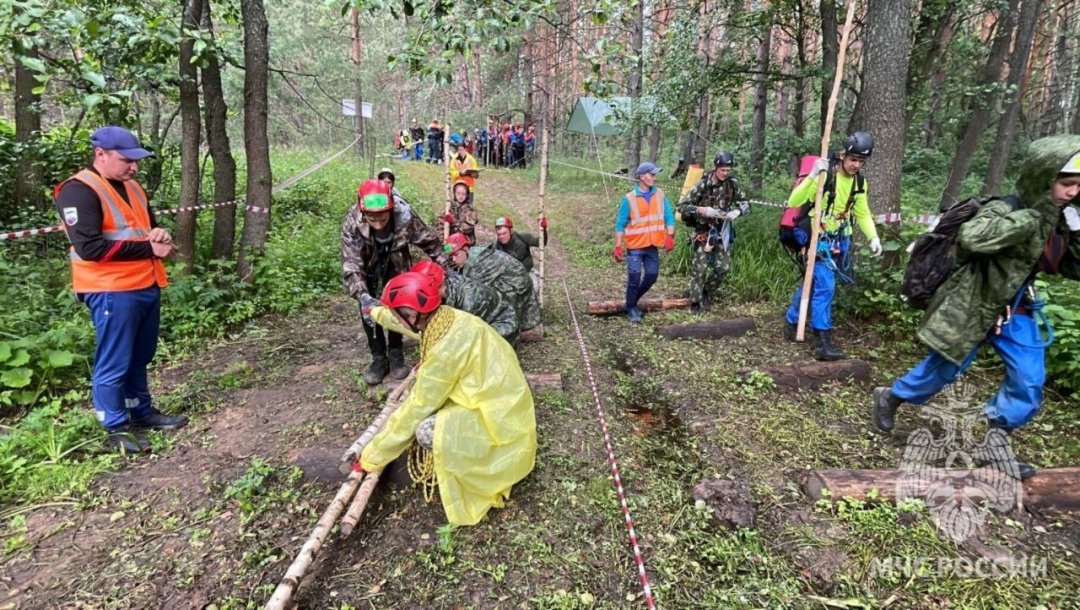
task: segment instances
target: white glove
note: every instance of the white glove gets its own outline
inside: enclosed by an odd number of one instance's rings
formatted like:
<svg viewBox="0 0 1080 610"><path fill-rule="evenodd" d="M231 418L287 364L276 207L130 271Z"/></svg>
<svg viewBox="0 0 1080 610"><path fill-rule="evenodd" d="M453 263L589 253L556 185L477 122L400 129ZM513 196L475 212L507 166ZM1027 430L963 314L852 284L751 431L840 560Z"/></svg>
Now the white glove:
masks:
<svg viewBox="0 0 1080 610"><path fill-rule="evenodd" d="M370 327L374 328L374 323L370 316L370 313L373 308L381 305L381 302L365 292L366 293L361 293L358 299L360 304L362 316L364 323Z"/></svg>
<svg viewBox="0 0 1080 610"><path fill-rule="evenodd" d="M830 163L828 158L818 158L814 163L812 167L811 178L822 172L825 172L829 171Z"/></svg>
<svg viewBox="0 0 1080 610"><path fill-rule="evenodd" d="M1072 205L1068 205L1064 208L1063 213L1069 230L1073 232L1080 231L1080 212Z"/></svg>
<svg viewBox="0 0 1080 610"><path fill-rule="evenodd" d="M870 242L869 246L874 256L879 256L883 253L883 249L879 238L875 237Z"/></svg>
<svg viewBox="0 0 1080 610"><path fill-rule="evenodd" d="M732 221L736 219L741 215L741 211L737 209L727 212L725 219L729 221Z"/></svg>
<svg viewBox="0 0 1080 610"><path fill-rule="evenodd" d="M722 217L721 213L718 209L710 207L704 206L698 207L698 215L707 218L718 219Z"/></svg>

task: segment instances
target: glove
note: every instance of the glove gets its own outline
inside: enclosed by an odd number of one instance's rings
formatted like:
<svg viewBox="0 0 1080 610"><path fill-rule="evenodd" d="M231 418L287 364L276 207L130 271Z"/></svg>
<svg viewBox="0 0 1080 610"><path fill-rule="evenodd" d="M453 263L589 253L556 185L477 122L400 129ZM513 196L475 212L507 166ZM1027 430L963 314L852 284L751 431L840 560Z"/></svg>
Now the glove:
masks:
<svg viewBox="0 0 1080 610"><path fill-rule="evenodd" d="M541 229L546 230L548 227L548 222L546 218L542 217L540 221L539 225Z"/></svg>
<svg viewBox="0 0 1080 610"><path fill-rule="evenodd" d="M616 245L614 249L613 256L617 262L622 262L624 259L624 255L623 250L621 245Z"/></svg>
<svg viewBox="0 0 1080 610"><path fill-rule="evenodd" d="M1073 232L1080 231L1080 212L1072 205L1068 205L1064 208L1063 213L1068 229Z"/></svg>
<svg viewBox="0 0 1080 610"><path fill-rule="evenodd" d="M830 166L829 160L826 158L819 158L813 163L811 175L812 177L822 172L827 172Z"/></svg>
<svg viewBox="0 0 1080 610"><path fill-rule="evenodd" d="M720 211L715 208L703 206L697 208L698 215L704 217L704 218L717 219L721 218L722 214Z"/></svg>
<svg viewBox="0 0 1080 610"><path fill-rule="evenodd" d="M674 240L674 235L668 234L665 240L664 246L665 252L670 252L674 249L675 245Z"/></svg>
<svg viewBox="0 0 1080 610"><path fill-rule="evenodd" d="M725 219L729 221L732 221L736 219L741 215L741 211L737 209L727 212Z"/></svg>
<svg viewBox="0 0 1080 610"><path fill-rule="evenodd" d="M874 256L879 256L883 253L883 249L879 238L876 237L871 240L870 244L870 248Z"/></svg>
<svg viewBox="0 0 1080 610"><path fill-rule="evenodd" d="M362 316L365 323L369 326L373 326L374 324L370 316L370 314L373 308L382 305L379 301L367 293L365 292L360 294L359 299Z"/></svg>
<svg viewBox="0 0 1080 610"><path fill-rule="evenodd" d="M455 218L452 214L444 214L446 215L442 216L442 220L446 223L451 224L455 223L456 219Z"/></svg>
<svg viewBox="0 0 1080 610"><path fill-rule="evenodd" d="M352 468L353 471L356 472L364 473L365 470L359 457L358 457Z"/></svg>

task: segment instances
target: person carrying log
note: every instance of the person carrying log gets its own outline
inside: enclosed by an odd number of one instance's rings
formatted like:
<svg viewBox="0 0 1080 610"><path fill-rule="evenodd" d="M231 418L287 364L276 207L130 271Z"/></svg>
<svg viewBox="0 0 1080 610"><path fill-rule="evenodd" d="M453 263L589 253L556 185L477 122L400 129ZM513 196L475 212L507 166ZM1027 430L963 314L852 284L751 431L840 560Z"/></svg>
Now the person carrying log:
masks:
<svg viewBox="0 0 1080 610"><path fill-rule="evenodd" d="M836 289L836 275L848 283L852 283L850 256L853 232L852 218L870 243L870 249L875 256L880 256L883 251L869 206L866 180L861 174L861 168L871 157L874 147L873 136L866 132L855 132L848 137L834 164L830 159L820 158L815 162L811 175L827 172L821 217L822 230L817 248L810 301L810 322L817 339L814 355L817 360L832 361L843 359L847 356L832 343L832 304ZM788 201L789 214L797 213L800 219L796 222L811 225L804 219L816 217L814 209L818 182L814 180L803 180L792 192ZM790 341L796 340L800 303L803 294L802 279L786 312L785 338ZM806 240L800 247L805 252L810 234L804 229Z"/></svg>
<svg viewBox="0 0 1080 610"><path fill-rule="evenodd" d="M488 246L472 247L466 237L459 233L450 235L444 247L449 260L450 267L461 272L465 277L477 282L485 284L499 292L513 305L517 314L519 330L523 333L528 332L532 335L543 336L543 330L540 307L528 273L523 266L513 257Z"/></svg>
<svg viewBox="0 0 1080 610"><path fill-rule="evenodd" d="M743 190L735 178L731 176L734 160L733 153L721 150L714 156L714 171L704 177L678 202L683 221L694 230L690 242L693 249L692 270L689 294L692 303L690 312L695 313L708 309L731 266L730 251L735 238L735 232L732 224L735 219L750 212L750 205Z"/></svg>
<svg viewBox="0 0 1080 610"><path fill-rule="evenodd" d="M649 161L638 165L635 174L639 184L622 198L615 225L615 242L613 256L618 263L626 259L628 276L626 287L625 306L629 322L640 323L645 315L637 306L638 301L652 286L658 278L660 261L658 249L662 246L668 253L674 249L675 218L673 210L665 194L655 186L656 177L662 170ZM625 256L623 249L624 241L627 249Z"/></svg>
<svg viewBox="0 0 1080 610"><path fill-rule="evenodd" d="M342 277L349 294L357 299L372 293L378 294L390 279L408 270L412 264L409 245L414 245L433 258L445 262L439 235L414 214L409 206L395 201L388 186L382 180L370 179L361 184L358 190L358 202L344 217L341 233L342 261ZM370 385L377 385L389 374L392 379L399 380L407 376L409 368L405 367L402 346L402 337L399 333L387 332L369 323L363 325L372 361L364 374L364 381Z"/></svg>
<svg viewBox="0 0 1080 610"><path fill-rule="evenodd" d="M930 354L890 387L877 387L873 393L873 419L876 427L885 432L893 430L896 411L903 402L921 406L970 367L983 343L989 343L1005 363L1005 378L1000 389L986 404L984 412L990 426L1010 432L1028 423L1041 408L1045 378L1045 351L1052 339L1052 330L1042 311L1046 303L1034 291L1037 273L1056 274L1080 281L1080 135L1046 137L1031 143L1016 184L1016 196L987 199L973 218L960 225L954 246L958 264L931 298L917 335ZM1036 474L1032 466L1019 462L1019 475L1022 480ZM1047 328L1049 339L1043 339L1040 323Z"/></svg>
<svg viewBox="0 0 1080 610"><path fill-rule="evenodd" d="M439 495L448 523L457 526L476 525L492 507L502 507L510 495L513 486L526 477L534 467L537 442L533 397L513 349L484 321L468 313L443 305L438 289L428 276L408 271L388 281L380 301L364 293L363 312L380 325L400 329L419 340L420 360L411 392L362 452L356 467L369 472L380 471L410 449L411 475L423 485L438 484Z"/></svg>
<svg viewBox="0 0 1080 610"><path fill-rule="evenodd" d="M492 326L500 336L516 348L519 337L517 314L512 304L497 291L487 285L472 280L456 272L447 272L442 266L430 260L419 261L410 271L425 274L438 286L443 304L477 316Z"/></svg>

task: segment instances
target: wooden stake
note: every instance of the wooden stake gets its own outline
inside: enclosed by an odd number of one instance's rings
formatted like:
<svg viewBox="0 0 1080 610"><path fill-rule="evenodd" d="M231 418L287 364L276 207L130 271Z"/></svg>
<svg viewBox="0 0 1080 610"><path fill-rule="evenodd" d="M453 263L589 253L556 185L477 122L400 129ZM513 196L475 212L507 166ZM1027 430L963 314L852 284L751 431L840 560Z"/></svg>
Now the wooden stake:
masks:
<svg viewBox="0 0 1080 610"><path fill-rule="evenodd" d="M549 127L549 122L545 115L543 131L543 141L541 145L541 161L539 183L539 222L545 218L545 206L546 184L548 172L548 150L551 133ZM544 301L545 255L545 243L544 234L546 230L541 228L539 267L539 302L542 309Z"/></svg>
<svg viewBox="0 0 1080 610"><path fill-rule="evenodd" d="M340 531L343 538L350 535L361 518L371 496L380 478L381 472L368 473L364 479L350 505L345 515L342 519Z"/></svg>
<svg viewBox="0 0 1080 610"><path fill-rule="evenodd" d="M676 299L643 299L638 302L638 308L644 312L648 312L675 309L685 309L691 307L691 301L687 298L678 298ZM625 313L625 302L621 300L615 301L588 301L587 312L592 315L616 315Z"/></svg>
<svg viewBox="0 0 1080 610"><path fill-rule="evenodd" d="M451 204L452 198L450 170L451 156L449 149L449 143L450 123L446 121L444 129L444 136L443 140L444 152L445 180L445 192L446 198L445 203L444 216L450 214ZM444 243L448 239L450 232L450 224L444 221Z"/></svg>
<svg viewBox="0 0 1080 610"><path fill-rule="evenodd" d="M800 301L796 340L801 342L805 340L805 329L819 240L823 198L826 173L822 172L816 177L817 187L811 237L807 252L807 264L804 278L802 296ZM831 134L835 110L841 86L849 36L854 16L855 0L848 0L846 20L842 33L836 71L828 105L821 147L821 158L828 158Z"/></svg>
<svg viewBox="0 0 1080 610"><path fill-rule="evenodd" d="M388 418L396 409L403 398L405 392L411 385L417 369L413 368L405 379L388 395L385 406L372 423L343 454L339 466L339 472L346 475L351 471L353 466L363 449L385 424Z"/></svg>

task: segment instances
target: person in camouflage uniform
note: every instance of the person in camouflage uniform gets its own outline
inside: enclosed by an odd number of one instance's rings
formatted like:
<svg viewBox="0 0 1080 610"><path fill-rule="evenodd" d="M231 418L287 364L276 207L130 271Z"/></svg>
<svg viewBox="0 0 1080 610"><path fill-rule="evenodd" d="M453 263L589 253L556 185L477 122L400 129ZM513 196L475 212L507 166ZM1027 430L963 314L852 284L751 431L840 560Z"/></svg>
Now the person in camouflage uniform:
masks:
<svg viewBox="0 0 1080 610"><path fill-rule="evenodd" d="M518 317L518 326L520 331L524 332L532 330L532 334L542 334L541 317L540 308L528 273L522 264L509 255L487 246L470 247L467 238L458 232L450 236L445 246L446 253L449 257L451 267L460 271L467 278L494 288L513 304Z"/></svg>
<svg viewBox="0 0 1080 610"><path fill-rule="evenodd" d="M495 329L498 334L516 348L519 336L517 316L515 309L501 294L489 286L472 280L456 272L447 273L443 267L429 260L417 262L410 271L421 273L431 278L439 288L444 304L479 317Z"/></svg>
<svg viewBox="0 0 1080 610"><path fill-rule="evenodd" d="M540 247L540 239L533 234L513 230L513 223L510 217L498 217L495 222L496 240L493 247L512 256L520 262L529 272L533 272L534 262L530 247ZM541 218L540 223L544 245L547 245L547 228L548 224L546 218Z"/></svg>
<svg viewBox="0 0 1080 610"><path fill-rule="evenodd" d="M450 224L450 233L461 233L467 237L471 246L476 243L475 228L478 223L478 215L470 200L470 188L463 182L458 182L453 185L453 197L450 207L450 212L438 218L436 224L437 233L443 234L445 224Z"/></svg>
<svg viewBox="0 0 1080 610"><path fill-rule="evenodd" d="M730 268L730 251L735 235L732 223L737 217L749 213L750 207L743 190L731 173L735 161L731 152L719 151L714 158L714 170L699 181L679 202L682 219L692 228L691 245L693 249L692 272L690 287L691 311L695 313L708 308Z"/></svg>
<svg viewBox="0 0 1080 610"><path fill-rule="evenodd" d="M982 345L989 342L1005 364L1005 378L999 392L988 400L983 411L991 427L1010 432L1028 423L1041 408L1045 378L1045 351L1049 343L1039 326L1049 324L1042 312L1045 302L1037 297L1034 287L1039 272L1080 281L1080 135L1052 136L1031 142L1016 185L1016 196L988 200L972 219L961 225L955 246L958 264L932 297L916 336L929 350L929 355L890 387L877 387L873 393L873 419L878 430L892 431L896 410L903 402L921 406L958 377L973 363ZM1036 473L1030 465L1018 461L1018 475L1022 480Z"/></svg>
<svg viewBox="0 0 1080 610"><path fill-rule="evenodd" d="M358 188L358 204L350 209L343 220L341 232L342 264L342 277L349 294L358 301L364 295L379 295L388 280L408 270L412 263L408 245L415 245L430 256L446 263L439 235L412 212L408 205L396 203L388 186L380 180L367 180ZM364 330L373 360L364 375L364 381L370 385L378 385L389 373L393 379L403 379L409 372L404 365L401 334L393 332L385 332L365 319Z"/></svg>

